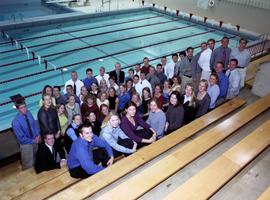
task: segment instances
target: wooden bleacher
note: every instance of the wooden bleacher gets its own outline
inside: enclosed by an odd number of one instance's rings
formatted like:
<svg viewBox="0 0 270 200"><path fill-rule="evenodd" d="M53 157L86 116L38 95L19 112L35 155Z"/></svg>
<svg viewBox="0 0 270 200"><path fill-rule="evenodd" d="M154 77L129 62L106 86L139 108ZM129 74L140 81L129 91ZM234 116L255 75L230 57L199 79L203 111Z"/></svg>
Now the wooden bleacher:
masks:
<svg viewBox="0 0 270 200"><path fill-rule="evenodd" d="M270 185L259 197L257 200L269 200L270 198Z"/></svg>
<svg viewBox="0 0 270 200"><path fill-rule="evenodd" d="M270 120L266 122L230 149L219 157L205 168L198 173L183 184L167 196L164 198L167 200L173 199L177 199L181 196L181 199L198 200L208 199L213 195L224 185L229 181L241 170L250 162L264 150L270 145Z"/></svg>
<svg viewBox="0 0 270 200"><path fill-rule="evenodd" d="M213 111L207 114L187 125L183 127L174 133L140 150L134 154L126 158L119 161L109 168L87 179L83 180L76 184L73 183L80 180L75 180L70 177L68 172L62 174L56 177L48 176L48 180L41 184L41 182L27 191L25 190L22 191L20 188L14 188L17 192L21 192L21 195L17 196L17 199L27 199L31 198L36 199L42 199L54 194L63 189L73 184L75 184L67 189L72 192L72 188L76 188L81 187L88 190L81 191L79 195L76 195L76 199L86 197L101 189L106 186L139 167L169 149L176 145L187 138L195 134L199 131L218 120L240 107L246 102L240 98L236 98L228 102L217 108ZM111 175L113 170L113 176Z"/></svg>
<svg viewBox="0 0 270 200"><path fill-rule="evenodd" d="M138 174L128 179L114 188L107 192L103 195L97 199L101 200L104 199L115 199L119 200L130 199L136 199L140 197L144 194L175 173L206 152L226 138L260 114L270 107L270 95L265 97L258 100L252 104L240 111L235 114L229 118L190 142L181 148L172 153L151 166L147 168Z"/></svg>

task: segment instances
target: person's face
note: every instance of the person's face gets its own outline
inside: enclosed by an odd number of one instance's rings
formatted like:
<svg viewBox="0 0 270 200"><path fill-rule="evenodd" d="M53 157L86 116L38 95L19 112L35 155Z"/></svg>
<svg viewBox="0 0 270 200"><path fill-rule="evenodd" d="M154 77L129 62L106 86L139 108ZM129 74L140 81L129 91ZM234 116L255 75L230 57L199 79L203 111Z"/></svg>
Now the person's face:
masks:
<svg viewBox="0 0 270 200"><path fill-rule="evenodd" d="M226 39L222 39L221 44L224 48L227 48L229 43L229 40L225 38Z"/></svg>
<svg viewBox="0 0 270 200"><path fill-rule="evenodd" d="M131 101L135 103L139 102L139 99L137 95L132 95L132 97Z"/></svg>
<svg viewBox="0 0 270 200"><path fill-rule="evenodd" d="M209 81L210 85L215 85L217 82L217 80L215 76L210 76Z"/></svg>
<svg viewBox="0 0 270 200"><path fill-rule="evenodd" d="M77 81L77 73L73 72L72 74L71 72L71 78L73 81Z"/></svg>
<svg viewBox="0 0 270 200"><path fill-rule="evenodd" d="M96 91L98 87L94 82L91 86L91 89L94 91Z"/></svg>
<svg viewBox="0 0 270 200"><path fill-rule="evenodd" d="M157 104L153 101L151 101L150 106L150 111L155 113L158 109L158 108Z"/></svg>
<svg viewBox="0 0 270 200"><path fill-rule="evenodd" d="M104 106L103 106L101 111L103 114L103 115L107 116L109 113L108 107Z"/></svg>
<svg viewBox="0 0 270 200"><path fill-rule="evenodd" d="M58 88L53 88L53 95L56 97L60 96L60 92Z"/></svg>
<svg viewBox="0 0 270 200"><path fill-rule="evenodd" d="M101 97L100 95L101 101L105 101L107 97L105 93L102 93Z"/></svg>
<svg viewBox="0 0 270 200"><path fill-rule="evenodd" d="M121 70L121 66L118 62L116 65L115 63L115 69L116 71L120 71Z"/></svg>
<svg viewBox="0 0 270 200"><path fill-rule="evenodd" d="M200 82L199 85L199 89L198 87L199 91L200 92L206 91L206 86L204 82Z"/></svg>
<svg viewBox="0 0 270 200"><path fill-rule="evenodd" d="M75 97L74 96L70 96L69 100L69 104L72 105L76 104L75 103Z"/></svg>
<svg viewBox="0 0 270 200"><path fill-rule="evenodd" d="M170 103L175 106L176 105L178 101L177 102L177 98L175 94L172 94L170 98Z"/></svg>
<svg viewBox="0 0 270 200"><path fill-rule="evenodd" d="M246 48L246 41L244 40L240 40L239 44L239 48L244 49Z"/></svg>
<svg viewBox="0 0 270 200"><path fill-rule="evenodd" d="M148 66L149 64L149 60L148 59L144 59L143 62L145 66Z"/></svg>
<svg viewBox="0 0 270 200"><path fill-rule="evenodd" d="M145 74L143 73L141 73L141 80L145 80Z"/></svg>
<svg viewBox="0 0 270 200"><path fill-rule="evenodd" d="M190 57L194 56L193 55L193 49L189 49L187 52L187 56Z"/></svg>
<svg viewBox="0 0 270 200"><path fill-rule="evenodd" d="M50 96L44 96L44 103L45 107L50 107L52 103L52 100Z"/></svg>
<svg viewBox="0 0 270 200"><path fill-rule="evenodd" d="M60 114L64 113L65 109L64 105L61 105L58 110L59 115Z"/></svg>
<svg viewBox="0 0 270 200"><path fill-rule="evenodd" d="M99 71L101 76L104 76L105 72L105 70L104 69L100 69Z"/></svg>
<svg viewBox="0 0 270 200"><path fill-rule="evenodd" d="M158 74L162 73L162 66L157 66L157 73L160 73Z"/></svg>
<svg viewBox="0 0 270 200"><path fill-rule="evenodd" d="M126 89L125 87L121 86L119 87L120 93L125 93Z"/></svg>
<svg viewBox="0 0 270 200"><path fill-rule="evenodd" d="M164 88L169 88L169 84L166 80L163 85Z"/></svg>
<svg viewBox="0 0 270 200"><path fill-rule="evenodd" d="M164 66L165 66L167 62L166 58L162 58L161 60L161 64Z"/></svg>
<svg viewBox="0 0 270 200"><path fill-rule="evenodd" d="M81 125L81 116L76 116L73 121L77 126Z"/></svg>
<svg viewBox="0 0 270 200"><path fill-rule="evenodd" d="M87 89L85 88L87 87L82 87L81 90L81 95L86 96L88 93Z"/></svg>
<svg viewBox="0 0 270 200"><path fill-rule="evenodd" d="M96 120L96 115L94 113L90 113L88 118L90 122L95 122Z"/></svg>
<svg viewBox="0 0 270 200"><path fill-rule="evenodd" d="M133 78L134 74L133 71L129 70L131 71L128 71L128 73L130 78Z"/></svg>
<svg viewBox="0 0 270 200"><path fill-rule="evenodd" d="M161 88L158 86L156 86L155 89L155 94L157 94L161 93Z"/></svg>
<svg viewBox="0 0 270 200"><path fill-rule="evenodd" d="M21 105L18 107L18 110L21 114L26 115L27 111L27 108L25 104Z"/></svg>
<svg viewBox="0 0 270 200"><path fill-rule="evenodd" d="M115 93L113 89L110 89L109 92L109 96L114 97L115 95Z"/></svg>
<svg viewBox="0 0 270 200"><path fill-rule="evenodd" d="M178 56L173 56L172 59L175 64L178 60Z"/></svg>
<svg viewBox="0 0 270 200"><path fill-rule="evenodd" d="M174 84L178 84L178 79L177 78L173 78L173 82Z"/></svg>
<svg viewBox="0 0 270 200"><path fill-rule="evenodd" d="M134 80L134 84L137 84L139 82L139 78L138 77L134 77L133 82Z"/></svg>
<svg viewBox="0 0 270 200"><path fill-rule="evenodd" d="M143 90L143 96L145 99L149 98L150 95L148 91L147 90Z"/></svg>
<svg viewBox="0 0 270 200"><path fill-rule="evenodd" d="M140 65L136 65L135 67L135 71L138 72L140 71Z"/></svg>
<svg viewBox="0 0 270 200"><path fill-rule="evenodd" d="M127 114L131 116L132 117L134 117L136 113L136 107L135 106L131 106L126 109Z"/></svg>
<svg viewBox="0 0 270 200"><path fill-rule="evenodd" d="M234 61L230 61L229 68L232 70L236 68L237 66L236 62Z"/></svg>
<svg viewBox="0 0 270 200"><path fill-rule="evenodd" d="M87 141L87 142L91 142L93 138L93 134L92 129L91 127L87 127L86 129L86 127L82 129L82 133L80 133L81 138Z"/></svg>
<svg viewBox="0 0 270 200"><path fill-rule="evenodd" d="M127 83L127 88L131 88L133 86L133 82L129 80Z"/></svg>
<svg viewBox="0 0 270 200"><path fill-rule="evenodd" d="M155 71L153 67L150 67L149 69L149 73L150 75L154 75L155 73Z"/></svg>
<svg viewBox="0 0 270 200"><path fill-rule="evenodd" d="M182 54L178 57L180 57L180 60L182 60L186 57Z"/></svg>
<svg viewBox="0 0 270 200"><path fill-rule="evenodd" d="M208 45L210 49L214 49L215 45L215 44L211 39L209 42L208 40Z"/></svg>
<svg viewBox="0 0 270 200"><path fill-rule="evenodd" d="M72 87L68 87L66 88L67 94L73 94L73 88Z"/></svg>
<svg viewBox="0 0 270 200"><path fill-rule="evenodd" d="M207 44L201 44L201 50L203 51L207 49Z"/></svg>
<svg viewBox="0 0 270 200"><path fill-rule="evenodd" d="M190 97L191 96L193 91L192 87L188 86L187 86L185 90L185 92L186 96Z"/></svg>
<svg viewBox="0 0 270 200"><path fill-rule="evenodd" d="M88 104L91 105L94 103L94 102L92 98L88 98L87 101Z"/></svg>
<svg viewBox="0 0 270 200"><path fill-rule="evenodd" d="M44 137L44 141L47 145L52 146L54 145L55 139L53 134L49 135L47 135Z"/></svg>
<svg viewBox="0 0 270 200"><path fill-rule="evenodd" d="M223 72L223 65L219 63L217 63L215 67L215 69L216 73L220 73Z"/></svg>
<svg viewBox="0 0 270 200"><path fill-rule="evenodd" d="M49 87L48 86L45 90L46 94L52 95L52 89Z"/></svg>
<svg viewBox="0 0 270 200"><path fill-rule="evenodd" d="M105 80L101 80L100 83L100 87L103 87L107 85Z"/></svg>
<svg viewBox="0 0 270 200"><path fill-rule="evenodd" d="M87 71L87 74L86 74L88 78L92 78L93 74L92 71Z"/></svg>
<svg viewBox="0 0 270 200"><path fill-rule="evenodd" d="M110 125L114 128L117 128L119 126L120 122L119 117L114 115L112 116L111 117L109 121Z"/></svg>

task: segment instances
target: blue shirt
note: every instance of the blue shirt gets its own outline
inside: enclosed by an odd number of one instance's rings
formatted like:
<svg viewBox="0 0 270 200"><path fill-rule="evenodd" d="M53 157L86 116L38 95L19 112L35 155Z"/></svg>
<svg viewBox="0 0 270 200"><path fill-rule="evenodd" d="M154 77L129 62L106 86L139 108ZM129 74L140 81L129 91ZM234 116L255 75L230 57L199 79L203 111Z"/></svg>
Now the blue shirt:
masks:
<svg viewBox="0 0 270 200"><path fill-rule="evenodd" d="M93 160L93 149L94 147L98 147L105 148L109 156L112 157L113 153L111 148L106 142L95 135L93 135L93 139L90 143L80 137L73 142L69 154L67 162L68 168L71 169L81 166L88 174L94 174L104 169L104 167L95 164Z"/></svg>
<svg viewBox="0 0 270 200"><path fill-rule="evenodd" d="M129 102L130 98L130 94L127 92L123 95L119 95L118 98L119 99L118 110L123 110L125 106L126 103Z"/></svg>
<svg viewBox="0 0 270 200"><path fill-rule="evenodd" d="M222 98L226 98L228 89L229 82L228 79L228 77L222 72L218 74L219 83L218 84L220 89L220 93L218 99Z"/></svg>
<svg viewBox="0 0 270 200"><path fill-rule="evenodd" d="M30 111L29 112L28 110L26 114L30 124L30 127L32 131L33 136L31 139L30 135L26 120L25 116L19 112L13 120L12 123L12 127L17 139L20 145L21 144L31 144L35 143L35 138L39 135L40 131Z"/></svg>
<svg viewBox="0 0 270 200"><path fill-rule="evenodd" d="M90 78L90 80L87 76L84 80L83 78L83 82L84 86L88 89L86 90L90 90L91 88L92 83L96 83L98 86L98 82L96 78L94 77Z"/></svg>
<svg viewBox="0 0 270 200"><path fill-rule="evenodd" d="M73 140L71 141L75 141L77 138L77 136L74 130L75 129L78 128L78 127L75 123L71 123L71 125L74 129L71 128L70 127L67 131L67 135Z"/></svg>

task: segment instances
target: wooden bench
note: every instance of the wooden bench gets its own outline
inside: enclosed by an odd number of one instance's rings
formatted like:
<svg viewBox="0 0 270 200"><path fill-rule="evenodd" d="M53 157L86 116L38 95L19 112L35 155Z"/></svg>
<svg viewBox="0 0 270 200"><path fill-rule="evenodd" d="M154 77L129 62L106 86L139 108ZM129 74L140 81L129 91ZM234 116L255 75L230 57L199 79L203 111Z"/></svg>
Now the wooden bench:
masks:
<svg viewBox="0 0 270 200"><path fill-rule="evenodd" d="M267 97L260 99L232 116L219 124L215 127L209 130L202 135L196 138L181 148L177 150L141 172L125 181L109 191L97 199L112 199L123 200L127 198L130 199L136 199L143 195L163 181L181 169L213 147L229 136L241 127L248 123L251 120L270 107L269 100L270 102L270 94Z"/></svg>
<svg viewBox="0 0 270 200"><path fill-rule="evenodd" d="M250 162L264 150L270 145L270 119L262 125L249 135L223 154L210 164L171 193L165 197L166 200L175 199L179 199L180 196L182 199L197 200L210 198L213 195L223 186L235 176L241 170Z"/></svg>
<svg viewBox="0 0 270 200"><path fill-rule="evenodd" d="M42 199L54 194L63 189L68 188L68 189L59 194L59 197L55 197L56 199L60 198L65 199L69 198L70 195L76 199L80 198L84 198L92 194L115 181L164 152L169 149L176 145L187 138L195 134L199 131L218 120L240 107L246 102L240 98L236 98L232 100L215 109L215 110L199 118L194 121L171 134L156 142L140 150L134 154L126 158L121 160L113 165L109 168L87 179L81 181L69 187L72 184L75 182L66 174L51 180L42 185L38 186L27 192L17 197L17 199L27 199L31 198L38 199ZM76 191L80 190L79 195ZM51 188L47 190L43 188ZM61 195L65 195L62 198ZM66 192L70 193L68 195Z"/></svg>
<svg viewBox="0 0 270 200"><path fill-rule="evenodd" d="M269 200L270 198L270 185L259 197L257 200Z"/></svg>

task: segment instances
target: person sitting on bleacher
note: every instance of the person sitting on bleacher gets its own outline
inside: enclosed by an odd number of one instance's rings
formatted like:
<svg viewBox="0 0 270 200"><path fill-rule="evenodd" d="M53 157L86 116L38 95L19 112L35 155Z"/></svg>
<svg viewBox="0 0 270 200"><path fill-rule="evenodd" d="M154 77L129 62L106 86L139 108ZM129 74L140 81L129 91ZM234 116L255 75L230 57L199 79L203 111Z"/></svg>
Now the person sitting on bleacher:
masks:
<svg viewBox="0 0 270 200"><path fill-rule="evenodd" d="M76 178L86 178L104 169L104 167L112 165L114 160L112 148L110 147L108 143L101 139L97 136L93 134L91 126L86 125L82 125L79 130L80 137L73 142L69 155L67 163L71 177ZM97 165L101 162L102 166ZM98 149L95 148L98 147Z"/></svg>
<svg viewBox="0 0 270 200"><path fill-rule="evenodd" d="M55 140L54 135L53 133L45 133L47 134L43 135L44 139L44 142L40 144L39 145L38 150L36 156L36 162L34 167L37 174L42 172L60 168L66 165L66 160L64 156L64 153L59 151L63 151L63 149L59 148L59 150L55 144Z"/></svg>
<svg viewBox="0 0 270 200"><path fill-rule="evenodd" d="M31 113L27 109L26 105L24 101L19 101L17 102L16 103L16 107L18 111L18 113L12 122L12 128L16 136L18 142L20 146L21 158L22 170L25 170L29 168L34 167L33 166L35 162L35 155L37 151L38 145L37 145L40 141L40 137L39 133L40 131Z"/></svg>

